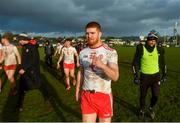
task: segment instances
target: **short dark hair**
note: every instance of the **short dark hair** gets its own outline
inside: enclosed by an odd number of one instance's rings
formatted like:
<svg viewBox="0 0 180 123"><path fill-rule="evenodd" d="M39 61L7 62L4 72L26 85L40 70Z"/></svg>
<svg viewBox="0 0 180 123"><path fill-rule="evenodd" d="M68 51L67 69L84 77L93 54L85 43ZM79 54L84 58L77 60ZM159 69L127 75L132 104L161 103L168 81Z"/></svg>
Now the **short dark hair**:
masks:
<svg viewBox="0 0 180 123"><path fill-rule="evenodd" d="M2 39L5 38L5 39L12 40L13 36L14 35L10 32L6 32L2 35Z"/></svg>
<svg viewBox="0 0 180 123"><path fill-rule="evenodd" d="M91 22L90 22L86 25L85 29L90 28L96 28L100 31L103 31L101 29L101 25L97 22L93 21Z"/></svg>
<svg viewBox="0 0 180 123"><path fill-rule="evenodd" d="M72 39L73 38L67 38L66 37L65 42L68 41L70 41L71 43Z"/></svg>

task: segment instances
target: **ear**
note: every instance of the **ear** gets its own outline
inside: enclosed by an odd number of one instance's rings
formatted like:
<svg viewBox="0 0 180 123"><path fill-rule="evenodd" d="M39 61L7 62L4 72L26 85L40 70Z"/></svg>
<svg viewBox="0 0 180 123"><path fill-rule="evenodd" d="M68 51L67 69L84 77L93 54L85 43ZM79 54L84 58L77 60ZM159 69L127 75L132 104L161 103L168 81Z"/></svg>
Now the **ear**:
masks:
<svg viewBox="0 0 180 123"><path fill-rule="evenodd" d="M101 38L102 34L101 30L99 33L99 40Z"/></svg>

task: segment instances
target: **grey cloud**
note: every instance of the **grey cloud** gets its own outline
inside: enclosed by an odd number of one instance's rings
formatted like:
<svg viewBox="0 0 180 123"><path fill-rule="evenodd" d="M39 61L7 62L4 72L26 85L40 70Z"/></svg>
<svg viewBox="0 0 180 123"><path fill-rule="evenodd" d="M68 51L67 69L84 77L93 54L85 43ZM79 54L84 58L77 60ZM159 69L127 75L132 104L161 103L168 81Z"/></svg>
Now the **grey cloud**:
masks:
<svg viewBox="0 0 180 123"><path fill-rule="evenodd" d="M54 32L65 33L82 33L84 30L84 26L90 21L96 21L100 22L103 28L104 34L109 35L138 35L142 33L146 34L150 29L156 29L162 31L164 30L167 31L172 28L174 22L180 19L179 10L180 12L180 6L179 8L180 0L132 0L85 0L29 0L1 0L0 15L0 30L10 30L20 32L25 31L33 33L50 33Z"/></svg>

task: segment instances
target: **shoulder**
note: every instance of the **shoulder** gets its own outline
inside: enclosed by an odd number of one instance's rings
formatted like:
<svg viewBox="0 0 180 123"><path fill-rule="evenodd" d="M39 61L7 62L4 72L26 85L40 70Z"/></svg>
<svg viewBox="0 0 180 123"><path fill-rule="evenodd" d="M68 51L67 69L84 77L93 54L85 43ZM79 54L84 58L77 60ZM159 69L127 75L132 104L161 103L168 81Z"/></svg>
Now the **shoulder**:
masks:
<svg viewBox="0 0 180 123"><path fill-rule="evenodd" d="M8 46L13 49L17 49L17 47L15 45L11 44Z"/></svg>
<svg viewBox="0 0 180 123"><path fill-rule="evenodd" d="M76 50L75 47L71 46L71 49Z"/></svg>
<svg viewBox="0 0 180 123"><path fill-rule="evenodd" d="M164 52L164 47L160 46L156 46L157 48L158 53L163 54Z"/></svg>
<svg viewBox="0 0 180 123"><path fill-rule="evenodd" d="M111 48L106 44L103 44L102 47L99 48L100 51L113 56L116 55L117 55L117 51L115 49Z"/></svg>
<svg viewBox="0 0 180 123"><path fill-rule="evenodd" d="M137 45L137 48L143 48L144 45L140 43L140 44Z"/></svg>
<svg viewBox="0 0 180 123"><path fill-rule="evenodd" d="M136 48L136 51L142 52L143 50L144 45L142 44L138 44Z"/></svg>
<svg viewBox="0 0 180 123"><path fill-rule="evenodd" d="M107 44L103 43L102 47L107 50L112 51L114 51L114 49L110 48Z"/></svg>
<svg viewBox="0 0 180 123"><path fill-rule="evenodd" d="M90 53L90 51L89 47L85 47L87 48L82 49L79 54L81 55L84 54Z"/></svg>
<svg viewBox="0 0 180 123"><path fill-rule="evenodd" d="M11 44L7 45L10 47L15 47L15 45Z"/></svg>

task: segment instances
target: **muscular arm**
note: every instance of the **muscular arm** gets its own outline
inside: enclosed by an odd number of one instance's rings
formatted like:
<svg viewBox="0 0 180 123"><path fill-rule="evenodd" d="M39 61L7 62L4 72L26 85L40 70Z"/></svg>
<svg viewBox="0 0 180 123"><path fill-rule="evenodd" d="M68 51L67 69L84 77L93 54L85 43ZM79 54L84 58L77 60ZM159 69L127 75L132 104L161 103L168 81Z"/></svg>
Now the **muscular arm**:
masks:
<svg viewBox="0 0 180 123"><path fill-rule="evenodd" d="M79 98L80 93L79 95L81 84L82 86L82 82L84 78L83 77L83 69L80 67L79 67L77 75L77 80L76 87L76 91L75 95L76 97L76 101L78 101L80 97Z"/></svg>
<svg viewBox="0 0 180 123"><path fill-rule="evenodd" d="M57 69L59 69L60 65L59 65L63 57L63 52L61 52L57 63Z"/></svg>
<svg viewBox="0 0 180 123"><path fill-rule="evenodd" d="M1 48L0 53L0 63L2 63L4 59L4 57L3 50Z"/></svg>
<svg viewBox="0 0 180 123"><path fill-rule="evenodd" d="M61 53L57 63L59 64L61 61L63 57L63 53Z"/></svg>
<svg viewBox="0 0 180 123"><path fill-rule="evenodd" d="M58 51L58 48L56 48L54 55L55 57Z"/></svg>
<svg viewBox="0 0 180 123"><path fill-rule="evenodd" d="M77 68L79 65L79 57L77 52L76 51L75 55L77 63Z"/></svg>

